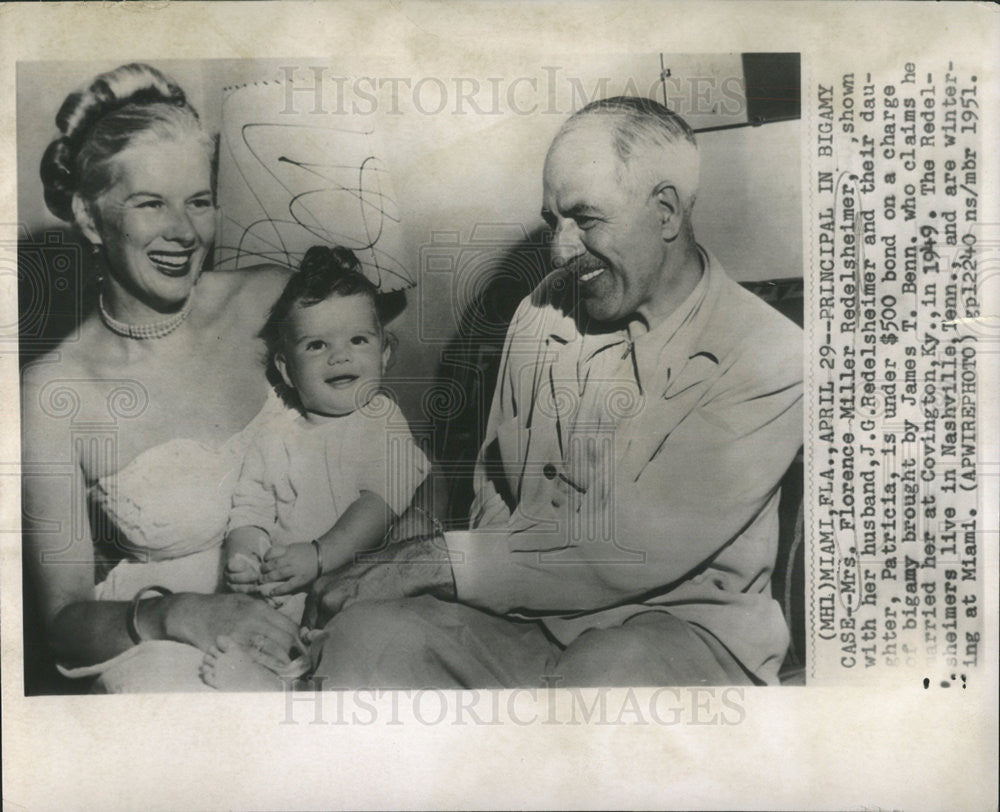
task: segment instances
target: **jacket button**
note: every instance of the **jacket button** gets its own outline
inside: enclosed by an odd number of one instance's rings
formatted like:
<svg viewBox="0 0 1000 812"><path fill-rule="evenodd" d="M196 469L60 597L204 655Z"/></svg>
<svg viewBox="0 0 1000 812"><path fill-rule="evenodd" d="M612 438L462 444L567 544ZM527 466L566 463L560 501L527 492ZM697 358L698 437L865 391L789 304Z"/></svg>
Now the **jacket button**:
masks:
<svg viewBox="0 0 1000 812"><path fill-rule="evenodd" d="M548 462L543 468L543 473L546 479L552 480L556 477L557 473L556 469L554 465Z"/></svg>

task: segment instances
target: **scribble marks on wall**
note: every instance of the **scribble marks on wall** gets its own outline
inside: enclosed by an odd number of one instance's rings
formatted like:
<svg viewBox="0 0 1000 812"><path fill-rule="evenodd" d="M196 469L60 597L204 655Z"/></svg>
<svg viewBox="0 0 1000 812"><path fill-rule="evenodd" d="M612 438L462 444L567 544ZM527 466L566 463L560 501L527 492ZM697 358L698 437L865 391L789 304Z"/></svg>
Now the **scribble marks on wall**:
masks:
<svg viewBox="0 0 1000 812"><path fill-rule="evenodd" d="M356 252L367 275L386 292L413 286L414 276L405 268L402 230L388 170L380 159L371 116L337 120L288 109L284 85L279 80L228 88L224 96L220 145L219 193L222 224L216 251L216 266L228 270L267 261L295 267L308 247L317 243L347 246Z"/></svg>

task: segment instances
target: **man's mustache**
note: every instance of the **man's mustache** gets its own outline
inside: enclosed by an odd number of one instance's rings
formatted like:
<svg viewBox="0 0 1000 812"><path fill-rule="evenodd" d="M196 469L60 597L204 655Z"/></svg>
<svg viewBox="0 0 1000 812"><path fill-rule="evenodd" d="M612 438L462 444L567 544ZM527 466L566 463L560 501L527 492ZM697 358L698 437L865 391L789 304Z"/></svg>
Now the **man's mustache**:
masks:
<svg viewBox="0 0 1000 812"><path fill-rule="evenodd" d="M589 254L585 254L572 260L563 266L563 270L575 276L579 276L595 270L608 267L605 262Z"/></svg>

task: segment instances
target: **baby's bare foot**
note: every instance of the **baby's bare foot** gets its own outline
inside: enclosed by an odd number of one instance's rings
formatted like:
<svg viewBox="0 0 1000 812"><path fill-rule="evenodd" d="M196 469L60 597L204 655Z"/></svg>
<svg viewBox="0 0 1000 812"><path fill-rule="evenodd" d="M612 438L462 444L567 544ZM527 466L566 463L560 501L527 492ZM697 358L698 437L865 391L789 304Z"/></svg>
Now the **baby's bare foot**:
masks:
<svg viewBox="0 0 1000 812"><path fill-rule="evenodd" d="M284 690L284 682L278 674L256 661L250 652L243 648L229 637L220 637L217 642L205 655L200 671L203 681L216 689L226 691L267 691Z"/></svg>

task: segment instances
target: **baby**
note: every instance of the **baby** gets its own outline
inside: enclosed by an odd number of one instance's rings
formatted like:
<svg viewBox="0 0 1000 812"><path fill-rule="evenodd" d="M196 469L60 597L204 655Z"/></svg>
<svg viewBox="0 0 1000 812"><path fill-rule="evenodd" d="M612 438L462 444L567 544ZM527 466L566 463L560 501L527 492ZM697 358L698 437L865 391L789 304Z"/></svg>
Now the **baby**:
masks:
<svg viewBox="0 0 1000 812"><path fill-rule="evenodd" d="M314 246L306 253L300 269L277 300L261 333L268 347L268 375L284 399L300 412L298 417L258 436L248 450L234 495L224 551L226 585L232 590L257 593L280 605L281 610L301 623L306 588L318 577L351 562L356 554L380 546L394 517L403 512L430 469L396 404L378 391L391 349L384 332L376 287L360 272L360 264L350 249ZM217 646L207 653L201 670L204 681L217 688L231 690L281 687L280 678L299 676L308 668L303 658L290 669L258 652L244 650L229 638L220 638ZM304 632L303 651L316 633Z"/></svg>

